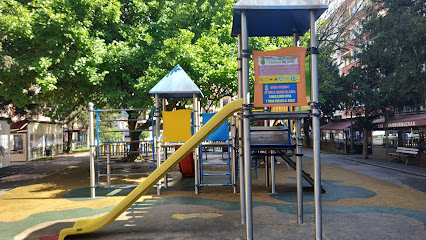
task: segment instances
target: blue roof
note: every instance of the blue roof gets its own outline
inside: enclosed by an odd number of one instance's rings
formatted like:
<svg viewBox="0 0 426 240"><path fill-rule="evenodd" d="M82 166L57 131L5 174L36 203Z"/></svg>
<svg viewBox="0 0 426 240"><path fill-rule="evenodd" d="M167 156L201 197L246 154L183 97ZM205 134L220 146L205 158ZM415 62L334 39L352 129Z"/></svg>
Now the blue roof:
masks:
<svg viewBox="0 0 426 240"><path fill-rule="evenodd" d="M234 6L233 23L231 35L235 37L241 33L241 13L245 11L247 19L248 37L265 36L291 36L295 33L302 35L310 29L310 21L309 12L313 10L316 21L328 7L319 0L239 0Z"/></svg>
<svg viewBox="0 0 426 240"><path fill-rule="evenodd" d="M199 97L204 97L201 91L182 68L179 64L178 64L149 91L150 94L157 94L163 98L192 98L194 93Z"/></svg>

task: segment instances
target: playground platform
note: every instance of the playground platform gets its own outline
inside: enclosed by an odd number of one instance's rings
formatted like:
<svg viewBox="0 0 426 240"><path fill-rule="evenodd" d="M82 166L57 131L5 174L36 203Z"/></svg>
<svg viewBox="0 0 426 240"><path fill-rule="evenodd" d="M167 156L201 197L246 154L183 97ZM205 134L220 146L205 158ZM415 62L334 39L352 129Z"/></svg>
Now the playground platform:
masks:
<svg viewBox="0 0 426 240"><path fill-rule="evenodd" d="M322 183L327 192L322 194L323 208L323 239L426 239L426 192L420 187L411 187L409 180L418 184L425 181L424 170L402 164L389 166L376 171L377 166L363 163L357 156L322 154ZM64 228L71 227L76 220L103 214L107 212L131 191L129 187L97 189L98 198L90 199L89 182L89 158L87 152L56 157L51 161L20 164L0 169L0 240L23 239L36 240L41 237L57 234ZM241 224L239 206L239 194L234 194L231 187L202 187L198 195L194 194L193 178L183 178L177 168L172 171L168 189L163 189L161 197L156 195L156 189L152 189L110 225L96 232L83 235L70 236L65 239L241 239L245 239L245 226ZM315 239L313 193L307 187L304 193L304 224L298 225L297 219L295 171L289 170L282 158L276 158L280 164L276 165L276 194L270 194L270 187L265 187L264 169L258 168L258 178L253 180L253 225L254 239ZM307 150L302 165L308 172L312 172L312 161ZM139 180L132 176L125 180L131 182ZM375 165L386 162L371 160ZM400 182L390 179L397 175ZM375 177L375 170L379 176ZM305 181L304 186L309 186Z"/></svg>

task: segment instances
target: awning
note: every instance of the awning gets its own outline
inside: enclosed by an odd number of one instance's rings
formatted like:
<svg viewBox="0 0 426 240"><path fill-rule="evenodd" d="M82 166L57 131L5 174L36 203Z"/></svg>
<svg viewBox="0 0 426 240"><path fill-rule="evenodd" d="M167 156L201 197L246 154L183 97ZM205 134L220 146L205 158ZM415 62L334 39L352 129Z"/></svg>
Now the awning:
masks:
<svg viewBox="0 0 426 240"><path fill-rule="evenodd" d="M21 133L26 133L27 131L28 121L24 121L26 120L22 121L19 121L11 124L10 127L10 131L12 134Z"/></svg>
<svg viewBox="0 0 426 240"><path fill-rule="evenodd" d="M379 119L374 121L374 122L379 129L390 128L398 128L411 127L426 126L426 112L421 112L423 113L411 113L395 115L394 118L386 122L384 118Z"/></svg>
<svg viewBox="0 0 426 240"><path fill-rule="evenodd" d="M351 124L351 120L339 120L337 121L332 121L329 123L320 127L320 129L321 131L326 130L339 130L341 131L345 129L350 128Z"/></svg>

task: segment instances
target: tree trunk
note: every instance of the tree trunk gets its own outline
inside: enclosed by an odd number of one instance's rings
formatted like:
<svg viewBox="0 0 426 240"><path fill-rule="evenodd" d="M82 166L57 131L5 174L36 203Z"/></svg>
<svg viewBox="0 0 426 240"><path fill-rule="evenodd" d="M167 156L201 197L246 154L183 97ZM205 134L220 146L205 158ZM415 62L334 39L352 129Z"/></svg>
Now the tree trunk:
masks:
<svg viewBox="0 0 426 240"><path fill-rule="evenodd" d="M66 152L68 153L72 153L73 148L72 150L73 133L73 130L72 129L67 131L68 134L67 139L67 145Z"/></svg>
<svg viewBox="0 0 426 240"><path fill-rule="evenodd" d="M130 140L130 152L123 160L123 161L128 162L133 162L136 160L140 153L140 136L142 131L142 130L149 129L149 128L152 124L153 123L149 120L142 125L143 126L137 127L137 122L135 121L128 121L128 126L129 130L141 130L141 131L133 132L129 132Z"/></svg>
<svg viewBox="0 0 426 240"><path fill-rule="evenodd" d="M368 159L368 131L365 127L363 130L363 147L362 158L364 159Z"/></svg>
<svg viewBox="0 0 426 240"><path fill-rule="evenodd" d="M130 153L125 157L125 161L130 162L134 162L137 158L139 155L138 150L139 152L139 137L141 133L142 132L129 132L130 140ZM135 121L128 121L128 126L129 130L136 130L136 126L137 122Z"/></svg>

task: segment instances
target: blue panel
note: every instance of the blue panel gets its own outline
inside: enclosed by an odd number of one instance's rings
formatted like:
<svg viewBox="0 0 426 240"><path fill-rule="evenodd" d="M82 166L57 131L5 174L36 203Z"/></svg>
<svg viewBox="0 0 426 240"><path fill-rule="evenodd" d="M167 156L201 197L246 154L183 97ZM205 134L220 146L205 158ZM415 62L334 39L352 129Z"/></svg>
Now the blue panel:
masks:
<svg viewBox="0 0 426 240"><path fill-rule="evenodd" d="M204 140L206 141L228 141L229 139L229 130L227 121L226 121L223 123L213 132ZM203 124L204 124L212 118L215 113L204 113L202 114L203 120Z"/></svg>
<svg viewBox="0 0 426 240"><path fill-rule="evenodd" d="M233 22L231 35L235 37L241 33L241 13L245 12L247 20L248 37L255 36L291 36L295 33L302 35L310 29L310 12L314 12L314 18L318 19L323 12L327 9L327 5L323 4L320 0L255 0L240 0L234 7Z"/></svg>

